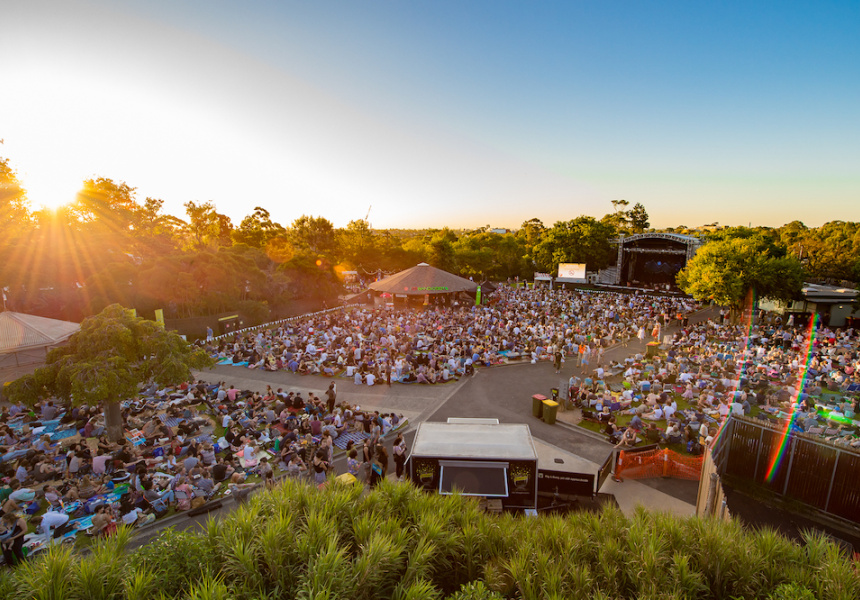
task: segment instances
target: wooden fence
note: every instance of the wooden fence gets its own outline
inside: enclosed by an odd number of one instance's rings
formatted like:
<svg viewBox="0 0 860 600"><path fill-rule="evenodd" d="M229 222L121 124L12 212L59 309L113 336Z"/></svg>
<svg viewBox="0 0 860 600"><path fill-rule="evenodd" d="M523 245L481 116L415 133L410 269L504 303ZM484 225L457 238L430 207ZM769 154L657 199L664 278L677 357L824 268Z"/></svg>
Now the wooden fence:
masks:
<svg viewBox="0 0 860 600"><path fill-rule="evenodd" d="M757 484L779 495L791 498L825 512L855 522L860 522L860 453L853 448L838 446L823 439L797 434L784 435L784 428L755 419L731 417L712 449L715 464L719 473Z"/></svg>

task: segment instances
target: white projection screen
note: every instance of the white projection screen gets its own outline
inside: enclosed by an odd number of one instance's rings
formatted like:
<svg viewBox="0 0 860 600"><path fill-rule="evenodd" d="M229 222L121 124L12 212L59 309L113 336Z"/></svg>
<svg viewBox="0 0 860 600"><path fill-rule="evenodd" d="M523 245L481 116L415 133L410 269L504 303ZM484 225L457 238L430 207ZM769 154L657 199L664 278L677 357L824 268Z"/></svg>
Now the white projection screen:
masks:
<svg viewBox="0 0 860 600"><path fill-rule="evenodd" d="M586 282L586 263L560 263L558 267L558 275L556 279L557 282L582 283Z"/></svg>

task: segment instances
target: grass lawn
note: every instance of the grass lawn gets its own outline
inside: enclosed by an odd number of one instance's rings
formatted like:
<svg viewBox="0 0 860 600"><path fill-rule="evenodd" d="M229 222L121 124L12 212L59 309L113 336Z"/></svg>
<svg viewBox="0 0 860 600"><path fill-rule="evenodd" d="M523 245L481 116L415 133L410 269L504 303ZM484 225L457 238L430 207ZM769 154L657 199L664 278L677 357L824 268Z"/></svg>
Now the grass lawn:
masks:
<svg viewBox="0 0 860 600"><path fill-rule="evenodd" d="M604 435L605 424L582 420L578 425L584 428L602 435L608 440L608 436ZM673 392L671 395L677 404L679 412L696 407L696 402L690 403L679 394ZM627 427L634 415L625 412L615 412L616 422L619 428ZM682 454L687 454L686 444L667 444L661 443L661 446L665 447ZM644 420L646 426L651 422L655 423L660 431L665 431L667 426L667 421L665 419L657 421L652 421ZM754 417L758 415L761 411L758 406L751 406L750 416ZM643 446L648 444L642 439L636 446ZM710 422L708 427L713 427L716 425Z"/></svg>

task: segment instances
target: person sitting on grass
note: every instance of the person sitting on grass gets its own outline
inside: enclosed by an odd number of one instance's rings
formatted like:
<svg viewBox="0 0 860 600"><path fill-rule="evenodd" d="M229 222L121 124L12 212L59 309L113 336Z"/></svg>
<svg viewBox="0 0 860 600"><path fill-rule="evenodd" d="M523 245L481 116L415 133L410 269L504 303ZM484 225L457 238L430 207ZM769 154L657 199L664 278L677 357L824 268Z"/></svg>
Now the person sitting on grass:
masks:
<svg viewBox="0 0 860 600"><path fill-rule="evenodd" d="M631 427L627 427L623 432L619 441L616 447L633 447L637 443L637 439L636 430Z"/></svg>
<svg viewBox="0 0 860 600"><path fill-rule="evenodd" d="M611 416L606 424L604 428L604 433L609 436L610 442L617 444L621 437L623 432L617 425L617 421L615 417Z"/></svg>
<svg viewBox="0 0 860 600"><path fill-rule="evenodd" d="M677 444L682 442L682 438L679 426L677 421L670 421L664 434L663 435L664 440L668 443L673 444Z"/></svg>
<svg viewBox="0 0 860 600"><path fill-rule="evenodd" d="M113 515L107 504L101 504L96 507L95 512L92 518L92 526L89 531L92 535L97 536L104 535L106 531L113 522Z"/></svg>

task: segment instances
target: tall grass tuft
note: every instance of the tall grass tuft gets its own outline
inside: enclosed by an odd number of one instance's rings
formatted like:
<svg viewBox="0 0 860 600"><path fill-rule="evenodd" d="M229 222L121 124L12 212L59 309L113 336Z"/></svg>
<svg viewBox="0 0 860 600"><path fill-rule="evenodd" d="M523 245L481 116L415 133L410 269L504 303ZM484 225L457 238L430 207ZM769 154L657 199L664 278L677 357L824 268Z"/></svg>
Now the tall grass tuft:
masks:
<svg viewBox="0 0 860 600"><path fill-rule="evenodd" d="M188 591L187 595L183 596L187 600L234 600L234 596L231 594L230 590L221 577L215 577L211 575L206 575L194 584Z"/></svg>
<svg viewBox="0 0 860 600"><path fill-rule="evenodd" d="M293 533L295 525L293 516L279 510L267 524L258 538L261 566L265 578L286 595L294 590L297 578L297 574L302 568L301 558L298 551Z"/></svg>
<svg viewBox="0 0 860 600"><path fill-rule="evenodd" d="M56 545L51 547L42 555L22 563L17 567L14 573L16 594L18 598L30 600L66 600L73 597L73 583L77 562L70 547L64 545Z"/></svg>
<svg viewBox="0 0 860 600"><path fill-rule="evenodd" d="M426 580L419 580L410 583L400 582L394 589L390 598L393 600L439 600L442 596L441 591L435 588L432 583Z"/></svg>
<svg viewBox="0 0 860 600"><path fill-rule="evenodd" d="M402 540L398 540L389 534L380 531L373 534L361 547L359 555L354 559L352 566L354 580L355 598L370 600L387 597L395 587L406 561L406 545Z"/></svg>
<svg viewBox="0 0 860 600"><path fill-rule="evenodd" d="M113 536L106 538L99 538L91 548L91 553L78 563L73 584L73 590L74 596L83 600L111 600L121 594L127 563L124 559L124 553L133 533L133 529L128 527L119 527Z"/></svg>
<svg viewBox="0 0 860 600"><path fill-rule="evenodd" d="M265 591L266 583L265 573L261 569L261 563L258 559L257 551L258 547L255 541L247 542L239 540L229 547L225 555L223 564L221 566L221 571L230 582L231 587L241 590L244 595L252 596Z"/></svg>
<svg viewBox="0 0 860 600"><path fill-rule="evenodd" d="M145 569L141 569L134 572L127 574L123 582L123 596L124 600L150 600L154 596L158 586L158 582L154 574Z"/></svg>
<svg viewBox="0 0 860 600"><path fill-rule="evenodd" d="M319 548L319 552L308 563L306 571L302 574L295 596L296 600L318 600L324 598L348 598L358 591L354 589L350 563L344 549L338 547L337 539L330 539Z"/></svg>

